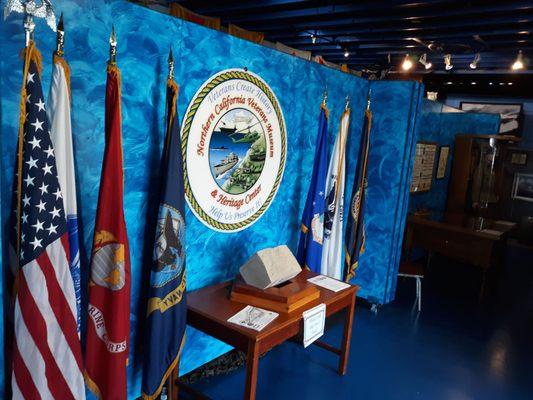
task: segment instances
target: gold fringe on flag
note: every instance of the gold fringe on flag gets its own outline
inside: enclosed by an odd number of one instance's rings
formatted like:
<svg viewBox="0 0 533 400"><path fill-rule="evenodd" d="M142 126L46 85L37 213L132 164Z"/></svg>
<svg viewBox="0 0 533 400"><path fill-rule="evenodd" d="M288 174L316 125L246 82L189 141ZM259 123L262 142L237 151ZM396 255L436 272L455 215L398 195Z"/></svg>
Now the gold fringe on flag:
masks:
<svg viewBox="0 0 533 400"><path fill-rule="evenodd" d="M65 59L61 56L54 54L53 57L53 63L61 65L64 71L67 85L68 88L69 98L71 101L71 95L70 74L70 68L68 64Z"/></svg>

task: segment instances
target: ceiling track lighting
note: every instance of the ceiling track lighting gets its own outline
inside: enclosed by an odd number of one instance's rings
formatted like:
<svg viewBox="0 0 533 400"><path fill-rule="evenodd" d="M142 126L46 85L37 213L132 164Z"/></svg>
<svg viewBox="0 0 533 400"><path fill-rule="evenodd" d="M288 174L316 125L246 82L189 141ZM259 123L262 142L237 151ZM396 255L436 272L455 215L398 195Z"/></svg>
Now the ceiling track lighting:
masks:
<svg viewBox="0 0 533 400"><path fill-rule="evenodd" d="M427 54L425 53L419 58L419 62L424 66L426 70L428 70L432 68L432 63L427 61Z"/></svg>
<svg viewBox="0 0 533 400"><path fill-rule="evenodd" d="M347 58L348 58L350 54L348 50L345 48L344 51L344 57Z"/></svg>
<svg viewBox="0 0 533 400"><path fill-rule="evenodd" d="M451 54L447 54L444 56L444 60L445 66L446 71L451 71L449 70L453 69L453 66L451 62Z"/></svg>
<svg viewBox="0 0 533 400"><path fill-rule="evenodd" d="M402 64L402 68L404 71L408 71L412 69L413 67L413 63L408 54L407 53Z"/></svg>
<svg viewBox="0 0 533 400"><path fill-rule="evenodd" d="M474 58L473 60L470 64L470 68L472 69L476 69L477 67L477 65L481 59L481 57L479 53L477 53Z"/></svg>
<svg viewBox="0 0 533 400"><path fill-rule="evenodd" d="M514 62L511 67L511 69L515 71L524 69L524 63L522 51L520 50L515 61Z"/></svg>

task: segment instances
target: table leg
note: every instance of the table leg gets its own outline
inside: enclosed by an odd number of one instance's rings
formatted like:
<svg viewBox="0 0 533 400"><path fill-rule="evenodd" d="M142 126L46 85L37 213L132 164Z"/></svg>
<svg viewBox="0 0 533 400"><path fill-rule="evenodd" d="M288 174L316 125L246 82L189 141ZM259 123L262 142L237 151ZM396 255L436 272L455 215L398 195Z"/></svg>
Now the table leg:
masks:
<svg viewBox="0 0 533 400"><path fill-rule="evenodd" d="M256 392L256 388L258 372L258 363L259 357L258 346L256 342L250 341L248 345L247 357L246 364L246 382L244 396L244 400L255 400Z"/></svg>
<svg viewBox="0 0 533 400"><path fill-rule="evenodd" d="M482 271L482 278L478 299L479 304L483 303L486 297L487 283L487 273L488 273L487 269L483 268Z"/></svg>
<svg viewBox="0 0 533 400"><path fill-rule="evenodd" d="M346 374L348 360L349 356L351 335L355 306L355 301L356 297L353 293L350 306L346 308L345 313L346 313L345 318L343 337L341 349L338 372L341 376Z"/></svg>

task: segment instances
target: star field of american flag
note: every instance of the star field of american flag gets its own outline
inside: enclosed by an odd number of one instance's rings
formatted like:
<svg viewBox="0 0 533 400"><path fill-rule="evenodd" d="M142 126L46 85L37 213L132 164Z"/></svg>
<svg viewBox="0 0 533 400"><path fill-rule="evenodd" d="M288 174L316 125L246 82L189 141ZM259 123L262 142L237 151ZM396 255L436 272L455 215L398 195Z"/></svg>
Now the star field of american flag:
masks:
<svg viewBox="0 0 533 400"><path fill-rule="evenodd" d="M62 196L57 175L54 152L50 135L42 88L36 65L31 62L26 81L27 96L26 105L26 120L24 126L22 180L20 202L20 267L35 259L47 246L60 237L66 232L66 221ZM16 201L14 213L17 213ZM16 223L14 229L18 229Z"/></svg>

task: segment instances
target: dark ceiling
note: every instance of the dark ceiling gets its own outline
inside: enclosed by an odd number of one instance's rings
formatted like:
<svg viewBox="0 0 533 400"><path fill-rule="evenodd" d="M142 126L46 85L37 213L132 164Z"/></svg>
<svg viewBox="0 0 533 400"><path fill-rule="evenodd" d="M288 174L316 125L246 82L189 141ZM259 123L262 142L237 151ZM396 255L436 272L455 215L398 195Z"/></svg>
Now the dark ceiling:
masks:
<svg viewBox="0 0 533 400"><path fill-rule="evenodd" d="M393 71L398 70L407 52L416 61L424 52L433 66L428 72L440 73L445 71L443 57L448 53L452 55L453 71L471 71L469 65L477 52L482 56L476 72L495 73L507 72L521 49L528 65L528 56L533 53L533 1L486 0L480 1L468 0L374 1L264 0L226 0L222 1L182 0L177 2L189 9L201 14L221 18L223 24L233 23L246 29L265 32L265 39L274 42L278 41L294 48L311 51L313 55L320 55L330 62L347 63L349 67L356 70L389 68ZM425 72L424 66L415 62L417 72ZM312 44L312 35L317 35L316 43ZM343 55L347 49L350 56Z"/></svg>

